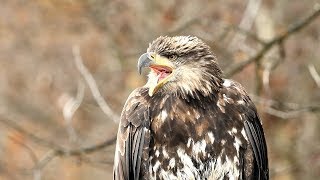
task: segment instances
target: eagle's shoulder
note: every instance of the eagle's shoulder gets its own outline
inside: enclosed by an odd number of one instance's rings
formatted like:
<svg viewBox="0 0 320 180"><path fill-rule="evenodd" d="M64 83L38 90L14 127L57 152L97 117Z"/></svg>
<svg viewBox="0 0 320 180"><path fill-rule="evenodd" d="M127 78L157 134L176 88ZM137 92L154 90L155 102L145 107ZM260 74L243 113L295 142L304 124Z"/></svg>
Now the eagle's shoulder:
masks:
<svg viewBox="0 0 320 180"><path fill-rule="evenodd" d="M123 113L136 104L140 101L146 103L145 97L147 90L147 88L143 87L139 88L137 88L132 91L128 97L126 101L121 115L123 115Z"/></svg>
<svg viewBox="0 0 320 180"><path fill-rule="evenodd" d="M241 84L236 81L229 79L223 79L222 87L222 91L220 92L225 93L231 94L229 93L231 93L238 96L240 98L249 98L249 97L245 89Z"/></svg>

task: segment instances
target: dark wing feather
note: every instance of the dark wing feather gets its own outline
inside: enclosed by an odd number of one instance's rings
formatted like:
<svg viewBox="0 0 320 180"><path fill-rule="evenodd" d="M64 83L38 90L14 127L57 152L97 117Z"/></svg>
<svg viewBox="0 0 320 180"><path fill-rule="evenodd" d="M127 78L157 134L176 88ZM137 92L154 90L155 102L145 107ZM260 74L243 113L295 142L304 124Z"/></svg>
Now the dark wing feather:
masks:
<svg viewBox="0 0 320 180"><path fill-rule="evenodd" d="M261 180L265 180L269 179L268 166L267 148L261 123L259 118L253 105L252 105L250 110L249 111L244 122L244 128L249 141L252 147L253 152L256 165L255 170L256 178Z"/></svg>
<svg viewBox="0 0 320 180"><path fill-rule="evenodd" d="M121 115L118 134L117 139L117 143L115 155L114 166L114 170L113 175L115 180L120 180L139 179L145 174L141 174L141 167L148 167L142 163L148 162L146 161L142 161L143 158L148 158L142 155L147 153L142 153L148 150L150 133L149 128L149 109L144 97L140 95L141 93L139 89L133 92L129 97L125 105Z"/></svg>

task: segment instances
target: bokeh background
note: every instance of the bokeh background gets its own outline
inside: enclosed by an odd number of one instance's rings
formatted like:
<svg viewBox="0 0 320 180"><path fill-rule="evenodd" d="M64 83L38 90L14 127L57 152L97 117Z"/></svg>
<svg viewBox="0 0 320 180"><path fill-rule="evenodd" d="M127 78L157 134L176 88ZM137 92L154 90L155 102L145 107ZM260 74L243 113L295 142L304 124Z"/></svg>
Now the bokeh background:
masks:
<svg viewBox="0 0 320 180"><path fill-rule="evenodd" d="M256 104L263 121L269 151L271 179L281 180L298 179L318 179L320 175L320 32L319 2L315 0L215 0L187 1L109 0L2 0L0 7L0 179L69 180L112 179L112 169L115 137L117 130L117 121L126 98L133 89L144 84L146 80L145 76L139 76L136 70L137 58L145 52L149 42L161 35L194 35L200 37L211 46L227 76L239 81L247 90ZM253 57L254 62L231 72L231 67L238 67L239 63ZM299 25L299 32L290 33L286 30ZM286 38L275 39L287 34Z"/></svg>

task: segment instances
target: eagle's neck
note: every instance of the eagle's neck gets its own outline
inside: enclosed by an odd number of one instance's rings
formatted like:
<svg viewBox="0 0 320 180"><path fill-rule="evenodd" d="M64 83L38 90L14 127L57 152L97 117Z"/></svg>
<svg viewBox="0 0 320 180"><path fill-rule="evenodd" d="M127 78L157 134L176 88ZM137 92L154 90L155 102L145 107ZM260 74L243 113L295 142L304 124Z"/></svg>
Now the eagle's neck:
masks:
<svg viewBox="0 0 320 180"><path fill-rule="evenodd" d="M190 97L198 100L200 96L206 97L210 96L219 92L223 84L222 71L219 67L214 59L214 56L210 56L211 61L207 60L203 60L199 62L192 64L179 67L174 73L173 76L174 77L172 81L164 85L163 89L162 94L170 93L174 94L179 97L185 98Z"/></svg>
<svg viewBox="0 0 320 180"><path fill-rule="evenodd" d="M160 94L164 95L168 94L172 94L176 97L180 97L184 99L195 99L200 100L202 96L203 97L210 97L218 93L222 87L223 79L215 76L209 73L206 73L194 71L189 73L187 74L189 75L180 78L179 80L173 83L171 83L164 87Z"/></svg>
<svg viewBox="0 0 320 180"><path fill-rule="evenodd" d="M202 96L207 97L217 93L221 89L223 81L222 75L222 71L218 65L215 56L211 53L206 52L204 55L200 53L200 57L196 58L193 56L188 57L184 57L186 62L179 65L172 70L169 77L159 83L159 75L151 70L148 76L148 81L144 87L154 88L156 83L156 93L151 95L160 94L162 97L168 94L172 94L175 96L181 97L185 99L190 96L191 98L199 100L199 97Z"/></svg>
<svg viewBox="0 0 320 180"><path fill-rule="evenodd" d="M185 99L189 97L200 100L202 96L203 97L208 97L217 94L221 88L222 80L213 76L209 76L207 77L192 81L193 80L186 81L182 83L178 83L179 89L178 93L177 91L177 96L180 96Z"/></svg>

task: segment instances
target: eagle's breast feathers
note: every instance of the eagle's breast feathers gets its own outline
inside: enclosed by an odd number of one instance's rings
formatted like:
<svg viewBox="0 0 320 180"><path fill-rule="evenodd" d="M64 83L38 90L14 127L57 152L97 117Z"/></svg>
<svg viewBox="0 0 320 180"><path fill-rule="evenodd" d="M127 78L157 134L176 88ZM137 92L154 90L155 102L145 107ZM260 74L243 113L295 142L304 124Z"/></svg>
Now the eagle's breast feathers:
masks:
<svg viewBox="0 0 320 180"><path fill-rule="evenodd" d="M119 131L119 136L117 144L121 156L125 156L125 145L129 140L130 132L136 133L140 129L146 137L143 142L135 142L139 140L133 140L132 146L135 151L138 147L139 143L143 145L140 155L144 161L145 174L140 174L140 177L148 177L152 179L188 179L193 176L196 179L218 179L226 177L230 179L239 179L252 176L252 168L244 167L253 164L254 154L245 130L244 122L249 120L249 124L258 117L254 106L241 85L230 80L224 80L223 86L218 94L205 97L197 97L200 99L181 99L169 94L163 97L156 96L150 97L147 92L146 88L138 89L131 94L122 113L121 123ZM130 152L134 154L137 152Z"/></svg>

